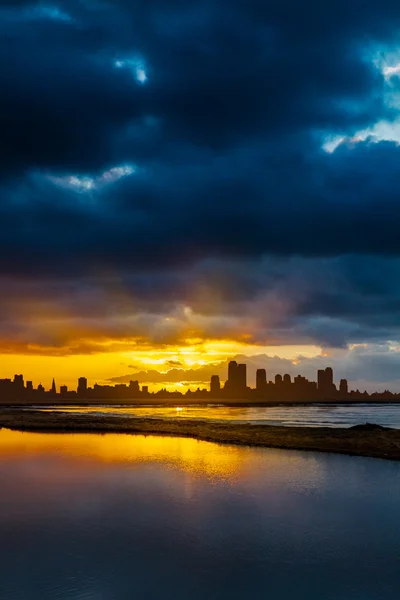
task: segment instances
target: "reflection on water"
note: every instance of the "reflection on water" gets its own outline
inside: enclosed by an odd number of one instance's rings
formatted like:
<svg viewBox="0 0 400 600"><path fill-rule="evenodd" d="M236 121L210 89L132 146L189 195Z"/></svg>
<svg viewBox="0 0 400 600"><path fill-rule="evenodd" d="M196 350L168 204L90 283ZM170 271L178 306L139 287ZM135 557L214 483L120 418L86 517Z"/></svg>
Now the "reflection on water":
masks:
<svg viewBox="0 0 400 600"><path fill-rule="evenodd" d="M245 454L238 447L232 446L226 447L222 453L219 446L186 438L117 434L98 435L94 434L35 434L2 430L0 437L0 459L17 460L21 457L60 456L79 459L74 468L95 468L103 463L115 464L126 463L130 466L159 463L165 467L172 466L188 472L221 478L234 477L240 470Z"/></svg>
<svg viewBox="0 0 400 600"><path fill-rule="evenodd" d="M319 427L347 427L362 423L370 422L395 428L400 428L400 405L390 404L377 405L371 404L347 405L322 405L314 404L306 406L244 407L210 406L171 407L149 406L130 407L124 406L68 407L58 407L44 410L78 413L89 413L99 415L110 415L128 416L144 418L162 418L195 419L199 420L247 422L260 424Z"/></svg>
<svg viewBox="0 0 400 600"><path fill-rule="evenodd" d="M33 434L0 430L0 599L5 600L127 600L135 598L178 600L218 599L281 600L296 598L311 600L393 600L398 597L400 558L400 464L388 461L319 454L235 447L177 438L107 434Z"/></svg>

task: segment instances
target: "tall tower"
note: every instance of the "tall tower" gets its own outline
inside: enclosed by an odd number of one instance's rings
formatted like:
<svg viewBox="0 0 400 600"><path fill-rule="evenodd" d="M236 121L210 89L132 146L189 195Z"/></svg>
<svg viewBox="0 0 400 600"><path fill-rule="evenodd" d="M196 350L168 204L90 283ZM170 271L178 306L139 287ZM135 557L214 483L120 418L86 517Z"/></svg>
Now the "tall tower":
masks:
<svg viewBox="0 0 400 600"><path fill-rule="evenodd" d="M84 377L80 377L78 380L78 387L77 389L78 395L83 396L84 396L87 390L87 379Z"/></svg>
<svg viewBox="0 0 400 600"><path fill-rule="evenodd" d="M348 383L346 379L341 379L339 388L340 394L343 398L344 397L348 395Z"/></svg>
<svg viewBox="0 0 400 600"><path fill-rule="evenodd" d="M230 361L228 367L228 379L229 385L233 387L236 386L237 380L237 375L238 365L236 361Z"/></svg>
<svg viewBox="0 0 400 600"><path fill-rule="evenodd" d="M333 385L333 371L331 367L327 367L325 370L325 377L326 385L327 385L329 389L331 389Z"/></svg>
<svg viewBox="0 0 400 600"><path fill-rule="evenodd" d="M325 375L325 370L321 369L319 369L317 373L317 383L318 391L321 392L325 389L325 380L326 382Z"/></svg>
<svg viewBox="0 0 400 600"><path fill-rule="evenodd" d="M23 376L21 373L20 375L16 374L15 373L13 382L14 384L14 389L21 391L23 388L24 390L24 381Z"/></svg>
<svg viewBox="0 0 400 600"><path fill-rule="evenodd" d="M54 397L57 393L55 381L54 377L52 381L51 393Z"/></svg>
<svg viewBox="0 0 400 600"><path fill-rule="evenodd" d="M237 369L237 385L239 389L243 389L247 387L247 368L246 364L242 363L244 364L238 364Z"/></svg>
<svg viewBox="0 0 400 600"><path fill-rule="evenodd" d="M220 384L220 380L218 375L213 375L211 376L210 387L210 392L212 396L217 397L220 395L221 386Z"/></svg>
<svg viewBox="0 0 400 600"><path fill-rule="evenodd" d="M256 374L256 387L257 391L264 391L266 387L267 383L267 379L266 370L264 369L257 369Z"/></svg>
<svg viewBox="0 0 400 600"><path fill-rule="evenodd" d="M321 399L330 399L334 396L336 392L336 388L333 382L333 371L331 367L328 367L324 370L318 370L317 376L317 380L318 394Z"/></svg>

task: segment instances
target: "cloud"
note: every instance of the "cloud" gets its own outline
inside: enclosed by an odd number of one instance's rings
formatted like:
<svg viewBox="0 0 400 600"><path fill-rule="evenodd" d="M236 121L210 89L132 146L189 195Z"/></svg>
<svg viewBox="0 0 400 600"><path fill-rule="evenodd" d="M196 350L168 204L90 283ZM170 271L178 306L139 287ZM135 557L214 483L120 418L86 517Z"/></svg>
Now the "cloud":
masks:
<svg viewBox="0 0 400 600"><path fill-rule="evenodd" d="M0 88L0 125L2 133L0 156L0 324L2 350L67 354L148 345L188 344L187 340L239 340L250 345L309 344L346 349L349 344L400 339L398 296L400 242L398 232L400 182L398 175L400 152L396 131L399 115L398 78L394 76L398 58L399 2L365 2L362 9L343 0L299 3L292 0L254 0L99 2L70 0L47 4L0 2ZM323 149L327 138L344 140L328 152Z"/></svg>
<svg viewBox="0 0 400 600"><path fill-rule="evenodd" d="M161 349L170 346L183 347L197 344L200 352L202 342L224 340L251 346L305 345L344 348L353 343L381 343L387 340L400 340L400 313L398 304L400 259L355 256L333 258L269 258L262 261L206 261L186 270L131 273L105 271L91 276L72 277L0 278L0 288L7 291L0 298L0 335L2 351L34 353L79 354L84 348L86 352L129 351L152 347Z"/></svg>
<svg viewBox="0 0 400 600"><path fill-rule="evenodd" d="M186 6L174 3L147 7L117 3L93 12L89 4L69 3L71 12L79 16L80 26L72 31L46 25L38 39L38 27L14 22L11 36L1 41L8 58L0 70L2 93L0 116L3 139L1 159L4 180L2 214L5 231L11 226L16 235L3 237L3 248L11 249L10 270L22 269L23 255L40 238L40 246L31 256L30 267L59 271L60 258L70 270L97 268L106 261L114 267L151 268L192 263L205 258L257 258L267 254L316 256L356 252L399 253L394 223L398 190L397 167L399 151L396 144L358 144L356 148L340 148L330 157L321 150L320 132L353 131L391 113L383 98L384 76L371 60L366 60L365 31L370 35L369 46L394 43L390 34L400 16L396 3L386 2L392 25L370 5L361 14L345 9L346 19L335 16L329 3L322 13L312 1L305 12L313 15L313 23L300 17L294 3L287 15L274 0L263 8L254 0L245 5L238 0L229 6L231 16L228 27L225 21L226 1ZM125 165L138 164L141 174L104 190L99 183ZM130 75L132 68L150 72L147 86L138 85ZM76 190L92 192L86 202L73 196ZM73 243L76 232L70 222L81 223L82 237ZM334 39L330 33L327 16L337 25ZM297 16L304 29L301 36L295 34ZM380 208L381 224L371 217ZM21 221L21 203L26 217Z"/></svg>

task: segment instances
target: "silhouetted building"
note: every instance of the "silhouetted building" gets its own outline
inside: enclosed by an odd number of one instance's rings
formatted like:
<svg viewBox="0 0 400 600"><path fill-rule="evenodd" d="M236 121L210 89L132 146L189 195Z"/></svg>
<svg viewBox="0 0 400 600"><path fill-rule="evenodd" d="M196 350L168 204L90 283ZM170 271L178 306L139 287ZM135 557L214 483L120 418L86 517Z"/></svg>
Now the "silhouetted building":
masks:
<svg viewBox="0 0 400 600"><path fill-rule="evenodd" d="M348 383L346 379L341 379L340 382L339 390L341 397L347 396L348 394Z"/></svg>
<svg viewBox="0 0 400 600"><path fill-rule="evenodd" d="M83 377L80 377L78 380L78 386L77 391L78 395L83 396L86 394L87 390L87 378Z"/></svg>
<svg viewBox="0 0 400 600"><path fill-rule="evenodd" d="M228 381L230 385L235 386L236 386L237 382L237 371L238 365L236 361L230 361L228 367Z"/></svg>
<svg viewBox="0 0 400 600"><path fill-rule="evenodd" d="M14 396L13 383L10 379L0 379L0 395L1 397L6 399L7 400L13 399Z"/></svg>
<svg viewBox="0 0 400 600"><path fill-rule="evenodd" d="M221 389L220 380L219 376L217 375L213 375L211 376L210 387L210 391L211 395L215 397L219 397Z"/></svg>
<svg viewBox="0 0 400 600"><path fill-rule="evenodd" d="M333 372L332 368L328 367L324 370L320 369L317 374L317 378L318 394L321 399L332 399L335 395L336 391L336 387L333 383Z"/></svg>
<svg viewBox="0 0 400 600"><path fill-rule="evenodd" d="M256 390L259 392L265 392L267 384L267 377L266 370L264 369L257 369L256 374Z"/></svg>
<svg viewBox="0 0 400 600"><path fill-rule="evenodd" d="M222 390L219 375L212 375L209 389L198 389L194 392L189 390L184 394L176 391L170 392L165 389L150 393L148 387L143 385L140 390L139 381L131 381L128 385L124 384L103 386L95 384L93 388L88 387L86 377L79 378L77 392L68 390L67 386L62 385L58 394L54 378L50 391L46 393L41 383L35 390L31 381L27 382L25 388L23 375L15 375L13 379L0 379L0 400L3 404L8 402L15 403L57 398L80 399L90 402L109 399L134 402L144 397L156 401L163 399L211 399L223 398L227 400L248 401L277 402L304 402L350 400L363 402L367 399L374 401L400 401L400 393L393 393L387 390L381 393L369 394L358 390L349 392L347 380L341 378L338 390L333 381L333 369L328 367L317 372L317 383L298 374L293 380L289 374L275 374L275 383L267 381L266 369L258 369L256 373L256 389L247 388L247 365L231 361L228 368L228 377Z"/></svg>
<svg viewBox="0 0 400 600"><path fill-rule="evenodd" d="M130 397L135 398L139 397L140 393L140 390L139 383L140 382L131 380L129 384Z"/></svg>
<svg viewBox="0 0 400 600"><path fill-rule="evenodd" d="M325 387L326 376L325 375L325 370L323 369L319 369L317 372L317 386L319 391L322 391Z"/></svg>
<svg viewBox="0 0 400 600"><path fill-rule="evenodd" d="M235 361L230 361L228 367L228 378L225 384L224 389L224 395L229 397L236 398L245 397L247 390L247 369L246 364L239 364Z"/></svg>
<svg viewBox="0 0 400 600"><path fill-rule="evenodd" d="M245 364L238 364L237 369L237 382L239 389L245 389L247 386L247 365Z"/></svg>
<svg viewBox="0 0 400 600"><path fill-rule="evenodd" d="M325 370L326 384L331 387L332 385L333 387L333 371L331 367L327 367Z"/></svg>
<svg viewBox="0 0 400 600"><path fill-rule="evenodd" d="M24 379L22 374L19 375L15 374L14 377L14 389L20 391L22 391L24 388Z"/></svg>

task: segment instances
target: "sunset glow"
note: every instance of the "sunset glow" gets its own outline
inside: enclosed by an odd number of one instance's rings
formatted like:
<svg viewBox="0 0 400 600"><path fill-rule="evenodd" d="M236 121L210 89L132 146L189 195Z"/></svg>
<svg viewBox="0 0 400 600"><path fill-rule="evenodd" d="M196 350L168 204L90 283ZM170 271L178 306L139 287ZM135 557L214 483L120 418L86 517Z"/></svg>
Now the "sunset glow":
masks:
<svg viewBox="0 0 400 600"><path fill-rule="evenodd" d="M311 357L320 355L320 348L313 346L249 346L226 340L210 341L187 347L168 346L161 348L140 347L132 351L100 352L84 355L80 354L63 356L41 354L0 354L3 373L11 376L15 373L23 372L26 380L33 380L35 384L42 383L45 387L49 387L54 376L59 384L65 384L72 389L76 388L78 376L87 376L89 384L109 384L112 378L127 376L135 380L135 373L154 369L165 374L165 383L156 383L144 379L140 382L148 385L153 391L164 387L184 391L197 388L200 382L205 386L209 385L209 378L190 384L168 381L168 371L174 368L182 369L183 379L185 370L211 366L227 360L237 354L244 354L248 356L267 354L295 361L298 355ZM110 346L122 344L116 342L109 342ZM130 347L134 342L124 344Z"/></svg>

